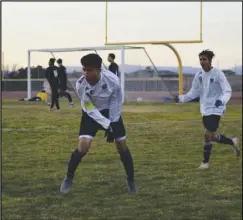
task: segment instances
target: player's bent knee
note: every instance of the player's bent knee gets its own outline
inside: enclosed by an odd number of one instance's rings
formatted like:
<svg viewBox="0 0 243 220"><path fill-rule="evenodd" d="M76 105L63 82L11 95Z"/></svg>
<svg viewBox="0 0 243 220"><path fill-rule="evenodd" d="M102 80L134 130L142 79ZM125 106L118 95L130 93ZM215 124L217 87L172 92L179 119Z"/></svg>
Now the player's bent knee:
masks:
<svg viewBox="0 0 243 220"><path fill-rule="evenodd" d="M115 142L125 142L126 138L126 136L124 136L122 137L117 138L116 137Z"/></svg>
<svg viewBox="0 0 243 220"><path fill-rule="evenodd" d="M78 149L80 152L87 153L91 145L93 137L92 136L88 137L87 135L83 136L80 136L79 139L78 145Z"/></svg>
<svg viewBox="0 0 243 220"><path fill-rule="evenodd" d="M212 135L212 141L216 141L218 139L218 135L217 132L213 132Z"/></svg>
<svg viewBox="0 0 243 220"><path fill-rule="evenodd" d="M128 148L126 144L126 139L124 139L117 141L118 140L115 141L116 147L118 152L126 151Z"/></svg>
<svg viewBox="0 0 243 220"><path fill-rule="evenodd" d="M205 141L212 141L213 132L206 130L205 129L204 136Z"/></svg>

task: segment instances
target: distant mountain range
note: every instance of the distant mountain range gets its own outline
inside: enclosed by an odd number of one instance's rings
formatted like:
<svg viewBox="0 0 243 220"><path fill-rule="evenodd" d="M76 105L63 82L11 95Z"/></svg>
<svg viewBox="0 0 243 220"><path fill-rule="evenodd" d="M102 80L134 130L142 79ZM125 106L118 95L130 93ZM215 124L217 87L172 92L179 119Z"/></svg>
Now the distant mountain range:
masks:
<svg viewBox="0 0 243 220"><path fill-rule="evenodd" d="M125 64L125 71L126 73L130 73L134 72L138 70L141 70L146 69L147 66L135 65L133 65ZM183 69L183 73L186 74L190 75L194 74L200 70L200 68L196 67L184 66ZM165 70L174 72L178 72L178 67L164 66L157 66L155 67L159 70ZM242 65L237 65L237 66L229 68L221 69L223 70L227 70L225 69L231 70L237 73L235 74L238 75L242 75ZM71 73L75 71L79 72L81 69L81 67L79 66L66 66L68 74L69 73ZM152 69L154 68L152 67L151 67Z"/></svg>

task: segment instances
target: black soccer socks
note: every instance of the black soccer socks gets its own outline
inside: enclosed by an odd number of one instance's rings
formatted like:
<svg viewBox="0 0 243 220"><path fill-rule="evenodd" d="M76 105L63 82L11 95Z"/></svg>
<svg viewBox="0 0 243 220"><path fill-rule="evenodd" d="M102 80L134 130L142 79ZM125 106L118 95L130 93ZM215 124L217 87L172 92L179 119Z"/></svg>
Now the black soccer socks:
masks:
<svg viewBox="0 0 243 220"><path fill-rule="evenodd" d="M203 163L208 163L210 158L212 147L212 143L210 142L205 142L204 145L204 158Z"/></svg>
<svg viewBox="0 0 243 220"><path fill-rule="evenodd" d="M217 137L216 142L218 143L230 145L234 145L233 141L231 140L233 139L228 138L223 135L219 134L217 134Z"/></svg>
<svg viewBox="0 0 243 220"><path fill-rule="evenodd" d="M133 159L131 155L130 151L128 148L124 151L119 151L120 157L121 162L123 163L127 176L127 178L129 181L133 181L134 179L134 172Z"/></svg>
<svg viewBox="0 0 243 220"><path fill-rule="evenodd" d="M78 149L74 150L76 151L73 151L69 162L68 165L68 169L67 176L70 177L74 177L74 173L80 162L83 156L85 156L86 153L85 153L78 151Z"/></svg>

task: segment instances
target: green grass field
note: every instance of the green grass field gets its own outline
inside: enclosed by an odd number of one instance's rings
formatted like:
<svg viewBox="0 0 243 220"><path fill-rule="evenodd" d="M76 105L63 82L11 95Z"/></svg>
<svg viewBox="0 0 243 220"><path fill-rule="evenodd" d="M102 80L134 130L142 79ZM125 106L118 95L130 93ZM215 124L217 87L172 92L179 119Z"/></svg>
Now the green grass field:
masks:
<svg viewBox="0 0 243 220"><path fill-rule="evenodd" d="M182 104L136 104L125 105L123 115L128 135L128 143L134 159L136 180L139 192L135 195L129 195L126 188L124 170L114 146L106 143L103 137L103 132L99 132L88 155L84 158L77 170L74 186L68 195L60 195L59 190L60 184L66 172L66 166L71 153L76 148L78 135L81 109L78 103L75 108L69 109L65 100L61 102L62 112L48 112L48 107L41 103L26 103L8 100L3 102L2 111L2 220L9 220L113 220L236 220L242 220L242 158L237 160L231 147L226 145L213 144L210 170L197 170L202 160L203 150L203 129L198 104L194 103ZM230 105L221 122L219 132L230 137L236 135L242 137L242 105Z"/></svg>

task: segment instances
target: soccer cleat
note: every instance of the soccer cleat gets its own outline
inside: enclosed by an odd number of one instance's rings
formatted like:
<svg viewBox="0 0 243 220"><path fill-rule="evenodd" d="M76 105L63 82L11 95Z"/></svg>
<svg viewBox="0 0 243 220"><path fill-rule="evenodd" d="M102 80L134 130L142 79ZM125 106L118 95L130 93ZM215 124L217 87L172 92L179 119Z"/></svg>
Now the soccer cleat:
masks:
<svg viewBox="0 0 243 220"><path fill-rule="evenodd" d="M235 138L232 138L233 145L232 146L237 157L241 156L240 155L240 149L238 145L239 145L239 138L237 137L233 137Z"/></svg>
<svg viewBox="0 0 243 220"><path fill-rule="evenodd" d="M135 182L130 180L126 180L127 185L128 189L128 192L131 193L136 193L137 192Z"/></svg>
<svg viewBox="0 0 243 220"><path fill-rule="evenodd" d="M68 193L72 186L73 182L73 177L71 177L65 176L65 177L62 183L60 188L60 192L65 194Z"/></svg>
<svg viewBox="0 0 243 220"><path fill-rule="evenodd" d="M56 112L60 112L60 109L57 109Z"/></svg>
<svg viewBox="0 0 243 220"><path fill-rule="evenodd" d="M202 169L208 169L209 167L209 163L203 163L197 168Z"/></svg>
<svg viewBox="0 0 243 220"><path fill-rule="evenodd" d="M72 102L70 102L69 105L70 108L73 108L74 107L74 103Z"/></svg>

